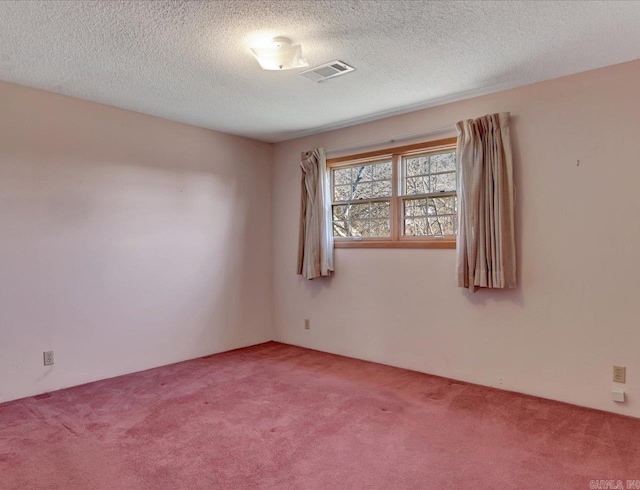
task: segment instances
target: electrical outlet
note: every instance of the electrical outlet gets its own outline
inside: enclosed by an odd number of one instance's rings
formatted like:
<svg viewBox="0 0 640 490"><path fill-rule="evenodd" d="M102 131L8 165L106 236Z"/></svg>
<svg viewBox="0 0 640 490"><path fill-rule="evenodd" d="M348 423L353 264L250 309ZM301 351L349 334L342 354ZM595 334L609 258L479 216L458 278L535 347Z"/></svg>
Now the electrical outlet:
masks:
<svg viewBox="0 0 640 490"><path fill-rule="evenodd" d="M311 329L310 328L310 319L305 319L304 322L304 328L307 330Z"/></svg>
<svg viewBox="0 0 640 490"><path fill-rule="evenodd" d="M622 366L613 366L613 381L616 382L621 383L625 383L626 381L626 367Z"/></svg>
<svg viewBox="0 0 640 490"><path fill-rule="evenodd" d="M45 351L44 353L43 351L44 365L46 366L53 365L54 363L54 352L52 351Z"/></svg>

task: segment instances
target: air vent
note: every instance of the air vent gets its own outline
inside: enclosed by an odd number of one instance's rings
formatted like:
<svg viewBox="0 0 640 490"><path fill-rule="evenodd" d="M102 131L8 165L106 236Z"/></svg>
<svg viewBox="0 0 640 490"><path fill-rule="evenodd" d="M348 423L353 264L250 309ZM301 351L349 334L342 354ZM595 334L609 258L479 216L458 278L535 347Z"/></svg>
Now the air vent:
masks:
<svg viewBox="0 0 640 490"><path fill-rule="evenodd" d="M317 82L322 82L328 79L342 75L354 71L354 68L341 61L336 60L301 72L299 74Z"/></svg>

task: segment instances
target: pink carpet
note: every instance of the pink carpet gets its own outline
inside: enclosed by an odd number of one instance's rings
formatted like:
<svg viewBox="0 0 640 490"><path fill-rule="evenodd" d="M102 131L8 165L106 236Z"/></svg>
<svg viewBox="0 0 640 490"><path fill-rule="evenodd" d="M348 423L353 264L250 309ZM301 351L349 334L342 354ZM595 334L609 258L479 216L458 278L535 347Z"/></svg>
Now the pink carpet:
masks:
<svg viewBox="0 0 640 490"><path fill-rule="evenodd" d="M499 488L589 488L591 479L640 479L640 420L600 412L276 343L261 345L164 367L0 405L0 489L382 489Z"/></svg>

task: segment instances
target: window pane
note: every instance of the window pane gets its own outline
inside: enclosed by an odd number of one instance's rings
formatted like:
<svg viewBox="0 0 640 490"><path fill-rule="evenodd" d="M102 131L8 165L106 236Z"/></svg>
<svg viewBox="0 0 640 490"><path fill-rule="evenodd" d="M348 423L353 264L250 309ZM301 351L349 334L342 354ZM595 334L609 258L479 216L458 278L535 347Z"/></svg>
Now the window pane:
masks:
<svg viewBox="0 0 640 490"><path fill-rule="evenodd" d="M372 164L373 170L373 180L391 180L392 176L392 162L390 161L383 162L377 163Z"/></svg>
<svg viewBox="0 0 640 490"><path fill-rule="evenodd" d="M440 217L428 218L429 230L429 235L439 236L446 235L454 235L456 230L456 226L455 217L451 216L442 216Z"/></svg>
<svg viewBox="0 0 640 490"><path fill-rule="evenodd" d="M405 157L406 173L407 176L424 175L429 173L429 157L425 155L417 156Z"/></svg>
<svg viewBox="0 0 640 490"><path fill-rule="evenodd" d="M390 215L390 202L372 202L371 205L371 218L383 218L389 221Z"/></svg>
<svg viewBox="0 0 640 490"><path fill-rule="evenodd" d="M391 181L373 181L372 186L371 197L375 198L378 197L390 197L392 193L392 185Z"/></svg>
<svg viewBox="0 0 640 490"><path fill-rule="evenodd" d="M333 220L345 220L348 206L346 205L334 205L333 208Z"/></svg>
<svg viewBox="0 0 640 490"><path fill-rule="evenodd" d="M351 199L354 200L369 199L373 197L372 193L371 186L372 185L370 181L366 182L361 182L353 184L354 191Z"/></svg>
<svg viewBox="0 0 640 490"><path fill-rule="evenodd" d="M361 166L352 167L353 171L353 176L352 174L353 182L356 183L370 181L372 180L372 169L371 165L363 165Z"/></svg>
<svg viewBox="0 0 640 490"><path fill-rule="evenodd" d="M455 152L448 152L450 153L445 153L433 155L430 158L430 173L454 171L456 170L456 163Z"/></svg>
<svg viewBox="0 0 640 490"><path fill-rule="evenodd" d="M362 204L352 204L347 207L347 217L350 221L357 220L367 220L369 217L369 203L364 203Z"/></svg>
<svg viewBox="0 0 640 490"><path fill-rule="evenodd" d="M420 194L429 193L429 188L428 184L429 180L429 177L408 177L406 180L406 189L405 191L407 195Z"/></svg>
<svg viewBox="0 0 640 490"><path fill-rule="evenodd" d="M334 181L334 185L347 185L351 183L352 168L344 168L342 169L336 169L333 171Z"/></svg>
<svg viewBox="0 0 640 490"><path fill-rule="evenodd" d="M347 225L345 221L334 221L333 224L334 236L339 237L348 237L348 230Z"/></svg>
<svg viewBox="0 0 640 490"><path fill-rule="evenodd" d="M427 212L427 199L409 199L404 201L404 215L407 217L426 216Z"/></svg>
<svg viewBox="0 0 640 490"><path fill-rule="evenodd" d="M369 235L369 221L361 221L355 220L350 222L350 236L356 237L360 236L364 237Z"/></svg>
<svg viewBox="0 0 640 490"><path fill-rule="evenodd" d="M427 234L427 223L426 218L408 218L404 220L404 236L422 236Z"/></svg>
<svg viewBox="0 0 640 490"><path fill-rule="evenodd" d="M390 237L390 219L373 219L371 221L370 232L370 236L375 237Z"/></svg>
<svg viewBox="0 0 640 490"><path fill-rule="evenodd" d="M347 201L351 199L352 195L352 185L341 185L334 187L334 201Z"/></svg>
<svg viewBox="0 0 640 490"><path fill-rule="evenodd" d="M435 198L429 199L429 203L428 214L430 215L439 214L437 215L448 214L456 214L456 199L455 195L450 197Z"/></svg>
<svg viewBox="0 0 640 490"><path fill-rule="evenodd" d="M432 235L443 235L442 228L441 219L439 218L429 218L428 223L429 221L429 234Z"/></svg>
<svg viewBox="0 0 640 490"><path fill-rule="evenodd" d="M433 175L430 178L430 189L428 192L456 191L456 174L457 173L453 172L443 174Z"/></svg>

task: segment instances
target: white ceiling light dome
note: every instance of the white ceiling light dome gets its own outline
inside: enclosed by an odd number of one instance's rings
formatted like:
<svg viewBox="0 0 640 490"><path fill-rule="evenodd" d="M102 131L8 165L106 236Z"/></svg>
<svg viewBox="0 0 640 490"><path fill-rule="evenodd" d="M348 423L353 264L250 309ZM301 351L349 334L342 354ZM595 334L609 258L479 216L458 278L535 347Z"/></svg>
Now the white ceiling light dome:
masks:
<svg viewBox="0 0 640 490"><path fill-rule="evenodd" d="M250 48L263 70L285 70L295 68L307 67L308 65L303 56L301 45L292 45L291 40L285 37L277 37L272 39L269 46Z"/></svg>

